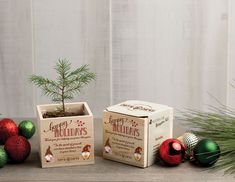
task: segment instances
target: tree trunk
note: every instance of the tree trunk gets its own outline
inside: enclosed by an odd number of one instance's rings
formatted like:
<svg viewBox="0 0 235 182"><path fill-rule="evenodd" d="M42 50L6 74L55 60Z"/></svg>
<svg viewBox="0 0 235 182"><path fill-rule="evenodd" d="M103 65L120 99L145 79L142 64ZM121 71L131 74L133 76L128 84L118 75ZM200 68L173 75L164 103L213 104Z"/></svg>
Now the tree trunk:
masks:
<svg viewBox="0 0 235 182"><path fill-rule="evenodd" d="M64 89L63 87L61 96L62 104L62 108L64 114L65 112L65 108L64 95Z"/></svg>

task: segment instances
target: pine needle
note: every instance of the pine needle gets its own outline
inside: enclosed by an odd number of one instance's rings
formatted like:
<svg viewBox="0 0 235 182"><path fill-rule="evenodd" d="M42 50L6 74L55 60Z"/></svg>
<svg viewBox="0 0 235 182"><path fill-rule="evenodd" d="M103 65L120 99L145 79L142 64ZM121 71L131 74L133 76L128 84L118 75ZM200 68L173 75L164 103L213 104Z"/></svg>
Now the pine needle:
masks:
<svg viewBox="0 0 235 182"><path fill-rule="evenodd" d="M177 118L183 121L190 126L192 133L200 137L208 138L213 140L217 142L220 147L221 151L221 155L219 159L216 164L209 169L218 170L224 170L224 174L235 174L235 112L231 109L224 106L218 108L210 106L211 112L205 112L194 110L186 110L185 112L181 112L181 116Z"/></svg>
<svg viewBox="0 0 235 182"><path fill-rule="evenodd" d="M61 111L65 113L65 100L70 100L74 98L74 95L80 93L82 88L86 85L90 83L91 81L96 79L96 74L91 72L90 73L89 65L84 65L72 71L71 70L71 63L66 59L59 59L54 68L55 69L57 74L57 78L56 80L52 80L47 78L42 77L44 76L32 75L30 77L30 81L36 85L38 87L42 89L44 95L50 97L51 97L52 101L62 103Z"/></svg>

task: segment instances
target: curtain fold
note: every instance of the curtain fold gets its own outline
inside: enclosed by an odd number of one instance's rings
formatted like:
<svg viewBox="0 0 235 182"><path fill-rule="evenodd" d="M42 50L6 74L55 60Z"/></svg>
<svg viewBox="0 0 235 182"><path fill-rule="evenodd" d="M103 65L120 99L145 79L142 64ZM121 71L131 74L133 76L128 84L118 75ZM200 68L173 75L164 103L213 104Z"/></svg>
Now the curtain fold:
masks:
<svg viewBox="0 0 235 182"><path fill-rule="evenodd" d="M32 107L34 98L33 93L33 88L28 82L28 75L33 73L33 54L32 43L31 10L31 0L24 0L20 1L16 0L0 0L0 113L2 113L4 117L13 117L22 116L27 117L31 116L34 112L34 108Z"/></svg>
<svg viewBox="0 0 235 182"><path fill-rule="evenodd" d="M230 0L102 0L20 0L0 0L0 112L5 117L35 117L35 104L50 103L50 99L41 96L41 92L28 83L28 76L33 73L39 74L54 78L53 66L58 58L69 58L75 67L85 63L90 64L92 70L97 72L97 81L85 88L81 95L76 97L74 101L87 101L94 113L95 117L102 117L102 111L106 106L130 99L139 99L168 105L177 109L188 108L207 109L208 105L217 105L215 98L225 105L235 107L235 90L229 84L235 84L234 62L235 38L235 2Z"/></svg>
<svg viewBox="0 0 235 182"><path fill-rule="evenodd" d="M170 1L152 0L144 1L140 0L136 1L118 0L112 2L113 66L113 94L114 102L118 102L130 98L145 100L166 104L178 108L196 108L205 109L209 105L217 104L215 100L208 94L211 94L226 105L227 91L227 61L228 23L227 19L228 11L228 1L221 0L211 1L213 0L198 1L192 0Z"/></svg>
<svg viewBox="0 0 235 182"><path fill-rule="evenodd" d="M100 116L103 108L109 105L110 95L109 54L109 7L108 0L98 0L100 1L89 0L33 0L33 17L34 31L35 73L37 74L44 75L51 78L55 78L55 72L53 69L55 62L58 58L66 58L70 60L73 68L81 66L83 64L89 64L92 71L97 73L97 80L85 87L79 95L75 96L74 101L87 101L92 110L94 115ZM35 100L36 104L43 103L51 103L50 99L46 97L42 97L40 90L36 89L36 96Z"/></svg>

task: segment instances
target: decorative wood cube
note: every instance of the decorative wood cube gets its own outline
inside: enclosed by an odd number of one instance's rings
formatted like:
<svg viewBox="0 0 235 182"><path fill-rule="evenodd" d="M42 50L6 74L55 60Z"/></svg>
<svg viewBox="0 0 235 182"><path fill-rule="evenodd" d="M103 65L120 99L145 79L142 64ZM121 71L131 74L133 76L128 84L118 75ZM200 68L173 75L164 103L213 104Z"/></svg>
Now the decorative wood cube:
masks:
<svg viewBox="0 0 235 182"><path fill-rule="evenodd" d="M93 116L86 102L80 102L76 103L69 103L65 105L66 109L71 112L80 113L82 115L65 117L47 118L43 118L43 114L47 112L51 112L56 110L59 106L58 104L42 105L37 105L38 124L39 140L41 164L43 168L50 167L66 166L79 165L94 164L94 137L93 120Z"/></svg>
<svg viewBox="0 0 235 182"><path fill-rule="evenodd" d="M166 106L147 102L132 100L131 100L112 106L108 107L104 112L103 117L103 156L104 158L140 167L144 168L152 165L155 161L158 148L163 141L169 138L172 138L173 126L173 108Z"/></svg>

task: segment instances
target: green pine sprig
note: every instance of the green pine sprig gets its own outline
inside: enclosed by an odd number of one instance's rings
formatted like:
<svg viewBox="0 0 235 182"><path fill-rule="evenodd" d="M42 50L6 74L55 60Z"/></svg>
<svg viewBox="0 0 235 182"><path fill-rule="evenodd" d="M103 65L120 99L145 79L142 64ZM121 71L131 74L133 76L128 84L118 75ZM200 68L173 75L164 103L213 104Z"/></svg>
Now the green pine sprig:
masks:
<svg viewBox="0 0 235 182"><path fill-rule="evenodd" d="M235 111L229 108L223 106L222 108L211 107L211 112L206 112L195 110L188 110L182 113L179 119L186 122L191 129L192 133L196 134L197 136L211 139L217 142L220 147L221 151L221 155L219 159L215 165L210 168L216 170L224 170L225 174L235 174Z"/></svg>
<svg viewBox="0 0 235 182"><path fill-rule="evenodd" d="M62 103L62 107L61 111L65 113L65 100L70 100L74 98L74 95L80 93L82 88L87 85L92 81L96 79L96 74L92 72L91 73L88 65L84 65L76 69L71 71L71 63L66 59L59 59L54 68L56 70L57 76L56 80L53 80L36 75L31 75L30 77L30 81L36 85L38 87L42 89L44 95L52 98L52 101Z"/></svg>

